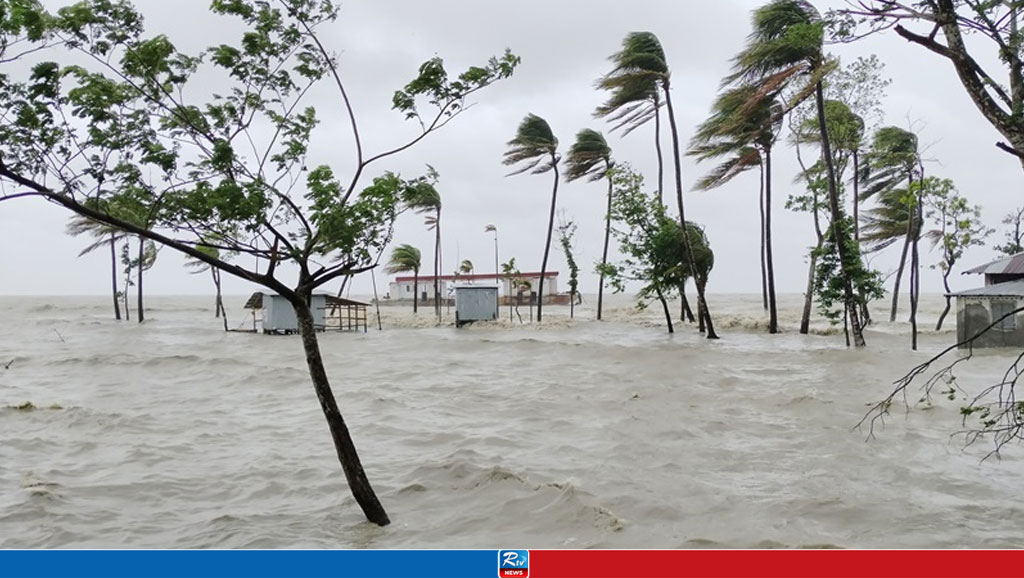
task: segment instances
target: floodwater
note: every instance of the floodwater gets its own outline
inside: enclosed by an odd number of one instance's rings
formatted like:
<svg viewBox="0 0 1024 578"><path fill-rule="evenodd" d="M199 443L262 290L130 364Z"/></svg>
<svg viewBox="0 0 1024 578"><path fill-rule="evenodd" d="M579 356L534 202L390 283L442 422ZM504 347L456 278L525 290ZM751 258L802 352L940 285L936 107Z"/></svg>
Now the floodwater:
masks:
<svg viewBox="0 0 1024 578"><path fill-rule="evenodd" d="M797 335L798 295L782 299L784 334L766 335L758 296L711 296L723 339L710 343L685 324L674 337L664 333L658 309L636 312L625 299L614 300L609 321L596 323L588 305L570 322L564 307L550 307L543 327L507 322L457 330L395 306L383 308L384 331L322 335L321 344L332 383L372 482L394 523L384 529L366 523L349 494L307 374L299 339L222 332L208 297L152 297L145 325L113 322L108 298L0 297L0 547L345 548L513 547L520 548L600 548L809 547L1004 548L1024 545L1019 494L1024 472L1024 447L1007 447L1003 458L982 461L992 446L984 441L968 448L949 435L960 427L959 406L941 396L907 415L901 405L872 442L853 426L904 372L955 340L949 330L924 334L921 353L910 352L907 323L880 323L867 333L868 349L846 350L841 336L817 321L817 335ZM980 388L996 377L1016 353L1005 351L982 354L961 369L961 386ZM941 299L928 298L923 323L933 325ZM232 309L232 327L247 325L241 309Z"/></svg>

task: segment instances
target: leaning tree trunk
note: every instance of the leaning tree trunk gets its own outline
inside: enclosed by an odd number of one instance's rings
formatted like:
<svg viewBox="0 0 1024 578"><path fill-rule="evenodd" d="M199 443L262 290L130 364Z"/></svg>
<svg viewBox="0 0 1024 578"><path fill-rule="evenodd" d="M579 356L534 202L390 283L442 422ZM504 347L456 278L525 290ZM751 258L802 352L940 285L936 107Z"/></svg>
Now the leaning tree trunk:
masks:
<svg viewBox="0 0 1024 578"><path fill-rule="evenodd" d="M613 183L610 172L611 167L608 167L609 173L607 176L608 182L608 197L607 202L606 225L603 250L602 255L602 267L600 275L597 308L597 320L602 320L603 300L603 292L605 281L605 267L607 263L608 252L610 241L611 219L613 192Z"/></svg>
<svg viewBox="0 0 1024 578"><path fill-rule="evenodd" d="M220 270L212 266L211 269L216 290L216 301L215 305L217 314L215 315L222 319L223 325L225 332L229 331L227 316L222 297L222 290Z"/></svg>
<svg viewBox="0 0 1024 578"><path fill-rule="evenodd" d="M666 320L668 333L673 335L674 329L672 317L668 304L661 290L659 288L656 292L658 298L663 308L664 313Z"/></svg>
<svg viewBox="0 0 1024 578"><path fill-rule="evenodd" d="M144 256L145 240L141 236L139 240L137 282L137 314L138 322L140 323L144 322L143 288Z"/></svg>
<svg viewBox="0 0 1024 578"><path fill-rule="evenodd" d="M542 311L544 295L543 291L552 235L554 226L559 175L556 155L552 153L552 168L554 176L554 183L551 202L549 220L544 252L541 267L541 274L538 287L537 320L539 324L542 320Z"/></svg>
<svg viewBox="0 0 1024 578"><path fill-rule="evenodd" d="M911 238L909 230L905 238L900 260L898 267L894 284L890 315L890 323L895 322L897 316L899 292L902 278L904 272L911 240Z"/></svg>
<svg viewBox="0 0 1024 578"><path fill-rule="evenodd" d="M765 191L764 168L762 164L760 171L759 207L760 225L760 265L762 296L763 308L765 312L769 311L768 286L766 264L765 229Z"/></svg>
<svg viewBox="0 0 1024 578"><path fill-rule="evenodd" d="M664 179L664 166L661 142L660 102L656 92L653 98L655 109L655 146L657 158L658 170L658 193L660 202L664 205L663 181Z"/></svg>
<svg viewBox="0 0 1024 578"><path fill-rule="evenodd" d="M679 292L680 290L681 312L680 320L690 323L696 322L696 318L686 296L686 281L684 280L680 285Z"/></svg>
<svg viewBox="0 0 1024 578"><path fill-rule="evenodd" d="M698 315L700 320L706 321L707 339L717 339L718 337L714 329L705 296L704 283L699 281L699 275L687 229L683 197L682 179L681 156L678 133L670 92L670 87L667 78L663 83L672 139L675 171L675 180L676 198L678 206L684 249L692 277L695 281L698 295Z"/></svg>
<svg viewBox="0 0 1024 578"><path fill-rule="evenodd" d="M328 379L321 355L310 309L311 291L306 291L305 294L294 294L292 304L296 314L298 325L309 373L322 410L327 421L337 454L352 493L368 520L380 526L388 525L390 520L372 488L364 470L347 426L339 409Z"/></svg>
<svg viewBox="0 0 1024 578"><path fill-rule="evenodd" d="M117 271L116 238L115 234L111 232L110 241L110 248L112 268L112 275L111 279L112 283L112 291L115 316L115 320L121 320L121 316L118 292Z"/></svg>
<svg viewBox="0 0 1024 578"><path fill-rule="evenodd" d="M825 113L823 82L819 81L816 86L816 104L823 159L826 169L829 191L829 201L831 212L831 225L840 267L839 273L844 296L844 306L848 316L853 335L855 347L862 347L867 345L863 335L863 328L860 322L860 313L855 300L852 279L847 268L850 263L843 237L841 236L843 216L839 201L835 170L827 128Z"/></svg>
<svg viewBox="0 0 1024 578"><path fill-rule="evenodd" d="M765 163L764 180L765 201L764 206L764 241L769 309L769 334L778 333L778 318L774 271L771 224L772 212L772 187L771 182L772 176L771 153L770 148L766 148L764 152Z"/></svg>
<svg viewBox="0 0 1024 578"><path fill-rule="evenodd" d="M818 245L811 251L806 290L801 319L800 334L805 335L809 334L809 326L813 303L813 298L815 286L815 278L818 254L823 246L822 240L819 238Z"/></svg>
<svg viewBox="0 0 1024 578"><path fill-rule="evenodd" d="M944 320L948 314L951 308L951 295L950 297L951 290L948 283L948 279L951 268L947 267L943 274L943 283L945 290L945 307L938 320L936 327L936 331L940 331L943 325Z"/></svg>
<svg viewBox="0 0 1024 578"><path fill-rule="evenodd" d="M440 221L441 219L440 208L438 208L436 213L435 228L436 235L435 242L434 275L435 312L440 324L442 317L440 299L440 286L439 279L441 267L440 254L441 256L441 236L440 229L441 225Z"/></svg>

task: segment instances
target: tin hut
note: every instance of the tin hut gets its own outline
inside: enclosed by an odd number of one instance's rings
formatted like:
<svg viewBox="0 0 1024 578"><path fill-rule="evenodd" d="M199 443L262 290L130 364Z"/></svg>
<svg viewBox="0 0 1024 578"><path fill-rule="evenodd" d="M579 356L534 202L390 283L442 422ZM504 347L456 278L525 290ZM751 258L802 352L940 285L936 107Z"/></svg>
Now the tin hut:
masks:
<svg viewBox="0 0 1024 578"><path fill-rule="evenodd" d="M312 295L311 311L315 330L320 331L336 330L341 331L367 331L368 325L367 304L325 294ZM256 292L249 298L244 307L252 311L253 319L253 331L265 334L291 334L299 332L297 321L292 304L280 295Z"/></svg>
<svg viewBox="0 0 1024 578"><path fill-rule="evenodd" d="M460 327L464 324L476 321L492 321L498 319L498 286L476 285L462 285L455 287L456 327Z"/></svg>
<svg viewBox="0 0 1024 578"><path fill-rule="evenodd" d="M965 271L964 274L984 274L985 286L952 294L957 303L957 330L958 342L962 343L975 337L972 347L991 347L1024 346L1024 315L1010 313L1024 306L1024 253L1020 253Z"/></svg>

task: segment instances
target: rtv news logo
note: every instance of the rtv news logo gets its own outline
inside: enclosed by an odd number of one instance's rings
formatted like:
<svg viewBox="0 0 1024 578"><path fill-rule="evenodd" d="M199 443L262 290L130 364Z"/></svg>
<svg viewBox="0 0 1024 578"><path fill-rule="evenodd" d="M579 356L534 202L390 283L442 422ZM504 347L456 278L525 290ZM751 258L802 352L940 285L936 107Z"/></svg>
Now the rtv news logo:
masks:
<svg viewBox="0 0 1024 578"><path fill-rule="evenodd" d="M499 550L498 555L498 574L499 578L528 578L529 574L529 550Z"/></svg>

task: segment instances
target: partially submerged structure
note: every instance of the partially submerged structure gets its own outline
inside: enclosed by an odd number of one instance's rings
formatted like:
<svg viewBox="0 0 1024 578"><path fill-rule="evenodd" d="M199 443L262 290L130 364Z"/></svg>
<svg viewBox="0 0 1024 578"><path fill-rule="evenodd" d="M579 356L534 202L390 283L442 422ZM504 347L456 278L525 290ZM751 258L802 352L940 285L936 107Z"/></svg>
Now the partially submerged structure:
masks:
<svg viewBox="0 0 1024 578"><path fill-rule="evenodd" d="M461 285L455 287L455 304L456 310L455 319L456 327L460 327L464 324L476 321L493 321L498 319L498 286L476 285Z"/></svg>
<svg viewBox="0 0 1024 578"><path fill-rule="evenodd" d="M1024 306L1024 253L1020 253L965 271L964 274L984 274L986 286L952 294L957 301L957 336L960 343L973 338L972 347L1015 347L1024 346L1024 315L1010 313Z"/></svg>
<svg viewBox="0 0 1024 578"><path fill-rule="evenodd" d="M517 279L529 282L531 290L523 292L520 299L523 304L536 303L537 298L536 294L541 276L539 272L522 273L515 279L507 275L485 274L445 275L437 277L441 297L450 295L456 284L482 284L486 286L499 285L499 294L505 298L515 300L518 292L513 283ZM388 286L390 299L396 301L413 301L414 289L419 291L418 301L422 304L433 304L435 276L399 276ZM569 304L568 296L558 295L558 271L549 271L544 274L545 304Z"/></svg>
<svg viewBox="0 0 1024 578"><path fill-rule="evenodd" d="M366 332L368 327L367 304L325 294L313 294L311 301L311 311L315 330L320 331L361 331ZM292 334L298 332L298 324L294 309L290 302L280 295L254 292L245 304L245 308L252 311L254 332L266 334Z"/></svg>

